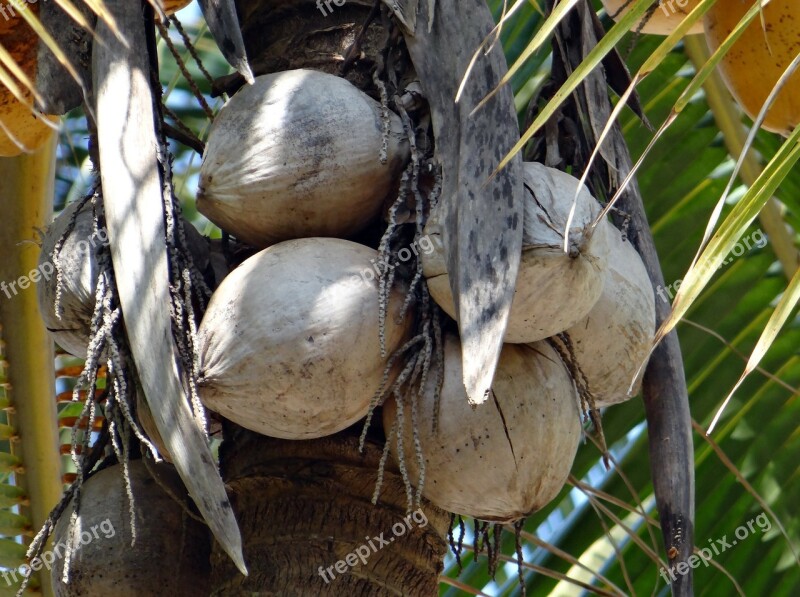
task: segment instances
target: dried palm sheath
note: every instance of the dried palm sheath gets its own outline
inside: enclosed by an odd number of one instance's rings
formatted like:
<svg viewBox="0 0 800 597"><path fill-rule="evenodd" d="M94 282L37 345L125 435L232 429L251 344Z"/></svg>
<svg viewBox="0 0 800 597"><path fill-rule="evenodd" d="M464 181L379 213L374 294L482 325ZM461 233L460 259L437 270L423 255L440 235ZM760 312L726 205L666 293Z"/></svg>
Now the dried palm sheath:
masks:
<svg viewBox="0 0 800 597"><path fill-rule="evenodd" d="M114 270L125 274L116 276L122 310L131 350L150 410L177 469L214 535L242 572L246 572L242 554L239 530L205 436L194 420L180 382L169 311L164 306L170 304L161 182L158 163L150 73L141 6L128 0L105 1L124 39L119 39L105 23L98 24L97 37L104 41L94 47L94 81L102 184L106 192L105 210Z"/></svg>
<svg viewBox="0 0 800 597"><path fill-rule="evenodd" d="M253 83L253 75L247 57L235 7L234 0L198 0L203 15L210 31L225 58L245 79L249 83Z"/></svg>
<svg viewBox="0 0 800 597"><path fill-rule="evenodd" d="M463 376L470 403L481 403L487 398L501 349L519 266L522 243L523 178L521 156L516 156L505 169L491 177L502 159L520 138L512 92L507 86L474 115L473 110L498 84L507 70L502 48L497 43L489 52L481 52L465 82L458 103L456 98L473 56L495 24L484 0L441 0L433 1L399 0L386 3L401 21L410 56L431 109L436 145L436 161L442 168L443 184L440 203L444 246L462 342Z"/></svg>

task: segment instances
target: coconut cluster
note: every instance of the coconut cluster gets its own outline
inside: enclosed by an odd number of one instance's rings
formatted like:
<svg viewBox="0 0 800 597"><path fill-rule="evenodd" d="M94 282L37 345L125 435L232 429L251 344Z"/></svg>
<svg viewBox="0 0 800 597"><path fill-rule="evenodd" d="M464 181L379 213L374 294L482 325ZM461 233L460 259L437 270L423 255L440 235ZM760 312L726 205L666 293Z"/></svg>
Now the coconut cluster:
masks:
<svg viewBox="0 0 800 597"><path fill-rule="evenodd" d="M596 406L602 407L621 402L639 392L633 377L648 356L655 333L655 302L653 289L641 257L610 222L599 218L601 206L576 177L538 163L525 162L524 169L523 245L521 261L504 341L510 344L530 344L566 332L578 368L584 374ZM422 257L423 270L432 297L449 316L456 317L438 218L434 213L425 230L435 249Z"/></svg>
<svg viewBox="0 0 800 597"><path fill-rule="evenodd" d="M503 348L489 399L477 406L469 406L462 381L461 350L457 336L446 338L443 359L443 383L439 389L430 380L416 401L388 400L383 413L384 429L398 464L407 469L408 476L423 496L446 510L488 521L513 522L541 508L558 495L570 471L581 435L580 417L586 401L598 408L622 402L639 391L633 377L648 356L655 331L655 301L652 287L641 257L610 222L600 217L601 206L573 176L537 163L524 163L523 248ZM449 317L456 317L438 213L434 211L424 230L435 250L422 255L422 267L432 297Z"/></svg>
<svg viewBox="0 0 800 597"><path fill-rule="evenodd" d="M654 332L654 294L640 257L601 213L601 206L573 176L536 163L524 164L523 244L520 267L503 348L489 401L471 407L463 383L461 347L438 211L431 197L435 184L404 194L414 165L400 117L342 78L305 69L262 76L231 98L214 122L202 161L197 207L250 255L231 271L220 274L208 242L189 226L193 259L211 271L214 291L196 331L198 397L206 408L251 431L285 440L306 440L334 434L366 419L380 404L386 444L410 488L444 510L489 521L513 522L543 507L559 494L570 471L581 436L581 415L587 403L602 406L628 399L635 371L647 356ZM45 236L41 264L52 263L58 274L39 287L43 313L58 342L79 357L85 354L97 283L97 253L79 249L103 243L89 202L68 207ZM405 258L391 232L398 229L398 201L416 218L412 252ZM137 397L139 422L160 449L163 445L144 401ZM383 261L396 254L397 272ZM387 229L379 245L375 230ZM424 210L406 202L425 201Z"/></svg>
<svg viewBox="0 0 800 597"><path fill-rule="evenodd" d="M242 262L214 292L198 331L200 379L199 396L206 407L255 432L284 439L309 439L333 434L364 418L386 374L387 357L409 338L414 316L404 314L405 295L396 287L384 297L384 326L379 281L372 273L379 251L347 239L378 219L385 201L397 192L400 172L408 160L409 146L399 117L346 80L317 71L298 69L257 77L255 83L238 91L215 118L201 165L197 209L226 232L261 251Z"/></svg>
<svg viewBox="0 0 800 597"><path fill-rule="evenodd" d="M613 403L627 398L634 367L645 357L653 332L653 294L641 261L601 213L601 206L574 177L537 163L525 163L522 260L503 351L490 400L477 407L470 407L462 381L461 346L454 321L447 323L440 357L411 368L426 370L412 392L404 384L411 374L404 346L415 333L415 311L401 283L383 294L385 277L373 275L374 264L383 258L377 250L349 239L377 219L385 202L397 193L399 174L408 161L409 147L399 118L344 79L306 69L258 77L254 86L240 90L221 111L212 128L202 164L198 195L198 209L227 232L261 250L238 266L214 292L198 331L200 373L199 394L205 406L246 428L273 437L299 441L329 435L355 424L382 402L384 431L398 467L425 498L449 511L493 521L514 521L543 507L559 493L569 473L581 435L581 393L574 377L583 369L598 398ZM430 295L448 316L456 317L437 210L431 208L425 230L418 229L420 271ZM576 328L575 348L567 352L547 339ZM596 333L608 334L615 353L587 338ZM638 359L634 364L616 362L622 352Z"/></svg>
<svg viewBox="0 0 800 597"><path fill-rule="evenodd" d="M342 78L300 69L259 77L254 86L240 90L221 111L213 126L202 165L198 195L198 209L227 232L261 250L238 266L214 292L198 331L200 372L199 395L205 406L248 429L277 438L299 440L331 435L360 421L382 403L384 431L396 464L420 495L448 511L492 521L512 522L543 507L561 492L581 438L581 410L588 396L602 406L627 399L635 370L646 357L654 331L654 297L639 256L601 214L601 206L573 176L536 163L525 163L522 258L505 341L490 400L470 407L462 381L461 346L455 321L448 322L439 356L410 369L427 371L411 392L406 384L410 371L406 344L415 333L415 311L401 283L383 294L385 277L373 275L374 264L383 257L376 249L350 240L376 220L385 202L397 192L399 174L408 161L409 148L399 118ZM451 319L456 318L438 211L432 208L417 238L428 250L418 252L420 273L432 298ZM236 148L250 146L244 156Z"/></svg>
<svg viewBox="0 0 800 597"><path fill-rule="evenodd" d="M241 89L220 112L211 131L201 169L197 207L228 234L254 248L269 247L243 261L223 283L227 263L189 223L183 225L194 264L209 275L208 286L216 289L197 328L199 397L206 407L253 431L284 439L306 439L333 434L364 418L380 385L390 379L386 359L406 341L414 324L413 314L405 314L405 294L398 284L383 295L373 270L378 259L377 249L345 239L378 219L385 201L396 196L401 170L408 160L409 148L399 117L344 79L311 70L296 70L259 77L254 85ZM69 204L43 235L39 269L43 274L38 290L42 317L57 343L73 355L85 357L96 300L101 254L109 240L96 215L91 201ZM145 401L138 397L138 418L152 440L164 449Z"/></svg>

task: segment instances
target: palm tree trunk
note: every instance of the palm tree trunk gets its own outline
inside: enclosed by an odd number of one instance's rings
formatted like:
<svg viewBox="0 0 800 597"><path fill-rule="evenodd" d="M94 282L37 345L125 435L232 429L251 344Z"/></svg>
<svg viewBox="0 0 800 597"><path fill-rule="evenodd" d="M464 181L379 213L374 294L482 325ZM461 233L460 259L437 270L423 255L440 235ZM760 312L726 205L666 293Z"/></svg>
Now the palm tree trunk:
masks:
<svg viewBox="0 0 800 597"><path fill-rule="evenodd" d="M407 514L403 481L397 470L386 467L379 504L370 503L378 476L382 447L375 441L367 441L363 454L359 454L357 429L320 439L305 441L276 440L237 428L223 446L220 455L223 474L242 533L246 563L250 574L246 578L239 574L230 559L216 545L212 557L212 595L412 595L436 595L440 576L450 515L424 501L421 508Z"/></svg>

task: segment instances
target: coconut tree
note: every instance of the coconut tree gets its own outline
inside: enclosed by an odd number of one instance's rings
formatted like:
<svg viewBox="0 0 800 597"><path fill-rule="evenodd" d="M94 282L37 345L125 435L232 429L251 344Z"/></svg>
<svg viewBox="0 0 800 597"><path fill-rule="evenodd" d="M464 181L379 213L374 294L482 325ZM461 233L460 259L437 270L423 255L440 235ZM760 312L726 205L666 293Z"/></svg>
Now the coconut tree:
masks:
<svg viewBox="0 0 800 597"><path fill-rule="evenodd" d="M407 514L408 473L386 459L384 432L374 424L363 436L361 423L326 438L308 441L273 440L225 421L219 461L242 536L249 576L244 578L226 553L224 529L211 557L212 590L225 595L250 590L304 594L312 591L428 594L434 591L449 526L457 557L446 558L443 592L456 593L572 592L578 587L604 594L653 592L671 584L675 593L690 594L692 573L698 591L790 594L798 581L795 463L791 454L796 441L797 329L779 324L793 312L798 264L796 202L793 144L763 131L747 140L749 123L717 74L703 70L711 55L702 38L642 36L638 22L659 10L644 0L630 3L618 26L603 13L597 22L586 3L558 3L543 13L528 5L492 4L496 20L506 17L498 36L513 72L510 80L525 145L497 156L498 160L523 148L525 158L586 175L593 195L608 202L622 183L617 160L630 151L640 187L623 196L614 217L640 251L653 235L664 279L648 262L660 321L667 320L670 301L684 317L679 329L695 435L673 415L681 413L680 388L664 381L681 369L668 361L678 344L663 343L655 361L667 373L645 379L645 405L638 398L605 410L602 429L610 451L611 472L604 472L593 445L579 447L568 485L550 505L508 527L455 517L424 501L425 527ZM368 3L332 4L324 10L288 3L263 2L238 6L243 41L255 75L302 67L336 72L381 99L372 73L396 58L383 50L389 20L396 33L415 26L403 3L381 11ZM11 485L25 489L8 502L23 515L7 528L9 537L29 534L45 522L58 494L56 419L49 372L51 359L30 297L21 292L2 306L10 400L8 472L15 472ZM17 256L4 280L16 280L36 269L35 254L14 248L48 220L51 191L30 182L52 180L52 147L5 164L4 209L15 216L4 221L8 250ZM163 80L186 91L197 90L205 105L170 104L178 114L163 119L168 133L195 150L202 148L212 87L194 64L185 81L162 45ZM441 60L434 38L407 42L425 94L436 110L430 84L444 92L462 80L458 59L443 66L420 57L426 54ZM346 575L335 564L405 517L408 523L398 545L375 551ZM770 349L737 389L714 434L705 433L722 401L733 386L766 325ZM687 276L707 223L739 157L731 200L721 205L718 233ZM639 94L618 102L621 137L602 131L613 108L607 89L623 95L629 80L615 46L623 53ZM698 501L694 521L690 478L680 464L692 455L667 432L671 429L694 441ZM243 73L216 80L213 90L233 93L248 78L233 46L221 43L224 53ZM217 75L223 66L206 33L190 30L208 68ZM161 423L140 421L147 434L167 455L182 437L155 438ZM697 298L707 269L724 263L709 290ZM76 473L81 481L93 467L90 433L85 436L88 459ZM172 145L188 178L198 169L181 158L194 151ZM20 549L8 540L6 567L20 565ZM469 297L455 281L450 289L460 299L463 325ZM699 558L700 568L690 562L692 547L713 551L713 557ZM478 31L477 42L464 42L468 60L489 31ZM445 270L458 279L458 257L445 256ZM646 121L659 125L680 113L655 139ZM223 16L206 13L218 39ZM377 247L380 229L358 239ZM246 256L236 245L227 258L236 264ZM383 480L379 500L371 504L379 470ZM82 407L61 414L80 424ZM648 226L633 200L643 196ZM125 122L124 117L111 111L104 122ZM131 367L143 365L132 344ZM119 46L120 63L135 60ZM594 166L587 169L592 151L600 145ZM109 50L109 76L117 63ZM77 375L71 367L61 367L61 375ZM178 177L177 193L189 198ZM601 438L587 425L586 438ZM700 3L700 12L711 8L712 0ZM619 346L611 336L605 351ZM428 78L436 69L453 71ZM195 213L190 198L185 215ZM147 378L134 381L147 390Z"/></svg>

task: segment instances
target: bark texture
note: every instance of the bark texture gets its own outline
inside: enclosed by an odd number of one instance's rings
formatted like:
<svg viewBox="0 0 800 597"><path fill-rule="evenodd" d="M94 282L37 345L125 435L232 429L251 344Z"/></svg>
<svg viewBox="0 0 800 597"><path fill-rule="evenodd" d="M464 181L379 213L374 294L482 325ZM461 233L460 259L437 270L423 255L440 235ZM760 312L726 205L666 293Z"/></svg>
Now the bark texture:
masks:
<svg viewBox="0 0 800 597"><path fill-rule="evenodd" d="M239 574L230 560L216 545L212 554L212 595L271 595L294 596L321 595L377 596L388 595L436 595L445 551L449 514L428 503L407 518L405 489L399 471L386 469L379 504L373 505L371 500L377 479L381 448L376 442L367 441L363 455L358 452L358 438L352 430L321 439L293 442L268 438L237 427L220 453L224 476L243 536L245 559L250 573L247 578ZM353 566L340 564L337 571L336 564L359 550L364 556Z"/></svg>
<svg viewBox="0 0 800 597"><path fill-rule="evenodd" d="M385 45L387 33L379 18L373 19L362 34L362 29L370 16L373 0L349 0L340 7L331 3L331 10L317 8L314 2L291 0L236 0L246 49L255 76L292 69L309 68L341 76L377 99L378 93L373 84L371 74ZM222 80L237 86L245 81L239 74ZM343 69L349 56L348 67ZM354 47L357 37L360 41Z"/></svg>

